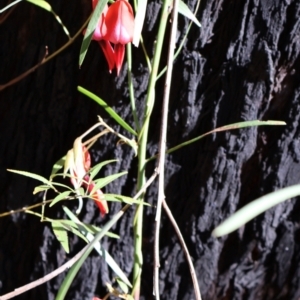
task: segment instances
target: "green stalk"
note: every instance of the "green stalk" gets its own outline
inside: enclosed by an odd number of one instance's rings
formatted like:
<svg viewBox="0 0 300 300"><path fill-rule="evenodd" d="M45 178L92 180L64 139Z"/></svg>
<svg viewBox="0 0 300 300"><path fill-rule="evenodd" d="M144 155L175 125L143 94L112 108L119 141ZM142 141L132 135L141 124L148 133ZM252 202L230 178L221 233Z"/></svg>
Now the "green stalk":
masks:
<svg viewBox="0 0 300 300"><path fill-rule="evenodd" d="M144 113L143 127L139 135L139 142L140 146L138 152L138 178L137 187L139 191L146 181L145 177L146 155L150 117L153 109L155 96L155 86L162 49L168 16L169 12L168 11L171 1L169 0L165 0L163 4L159 28L153 61L151 71L149 84L147 92L146 105ZM140 287L142 267L142 262L143 258L142 253L142 236L143 214L143 206L141 203L137 208L134 223L134 255L133 278L133 291L134 299L138 300L140 296ZM143 195L139 200L143 200Z"/></svg>
<svg viewBox="0 0 300 300"><path fill-rule="evenodd" d="M139 122L137 115L135 103L134 89L133 85L132 76L132 50L131 45L130 43L126 45L127 65L128 83L130 99L131 106L134 120L135 124L135 129L138 133L140 131L140 127Z"/></svg>

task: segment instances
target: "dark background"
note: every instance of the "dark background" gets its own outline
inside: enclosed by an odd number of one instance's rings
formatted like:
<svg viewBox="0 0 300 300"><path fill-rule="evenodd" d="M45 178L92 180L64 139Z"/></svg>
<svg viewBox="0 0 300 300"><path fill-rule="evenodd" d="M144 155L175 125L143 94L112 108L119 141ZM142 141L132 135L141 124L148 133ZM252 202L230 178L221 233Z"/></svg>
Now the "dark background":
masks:
<svg viewBox="0 0 300 300"><path fill-rule="evenodd" d="M230 0L202 0L197 16L202 25L201 29L193 26L182 51L175 63L169 114L168 143L170 147L220 126L247 120L284 120L288 126L251 128L214 134L167 157L166 170L166 193L167 201L181 229L193 259L201 289L203 300L300 299L300 259L299 202L290 200L271 209L241 229L225 237L217 239L211 237L211 231L223 220L248 202L264 194L299 182L299 116L300 75L299 57L300 3L296 0L279 1L255 0L234 1ZM82 68L78 69L78 57L82 36L55 58L24 79L4 90L3 85L40 61L44 55L46 45L50 54L67 42L67 38L52 15L29 3L21 2L8 14L0 15L0 209L3 212L41 201L41 197L31 195L36 181L6 172L7 167L49 176L52 165L72 147L73 140L97 121L97 115L101 115L110 125L124 133L95 103L77 92L77 85L85 87L101 97L132 125L125 64L119 77L109 74L106 61L96 42L92 43ZM66 255L54 237L48 224L40 224L38 218L23 213L0 219L0 293L4 294L52 271L77 253L85 245L75 237L70 237L71 253ZM161 299L194 299L190 276L183 252L168 219L163 215L161 238L161 262L160 277ZM106 187L106 192L134 195L137 160L128 146L117 146L115 137L107 135L94 146L92 153L94 163L108 159L118 158L120 162L105 168L104 176L126 169L130 174ZM105 282L111 282L113 275L95 252L89 258L78 275L67 299L91 299L94 294L105 295ZM132 237L133 207L112 230L122 235L120 240L104 239L103 244L130 277L133 262ZM90 1L52 1L51 5L73 35L82 26L91 11ZM141 299L152 299L153 233L154 208L146 208L145 213L144 240L144 264ZM143 108L149 75L141 49L134 49L133 72L139 116ZM143 33L150 56L158 25L160 1L150 1ZM158 83L155 108L149 135L149 156L157 151L163 83L162 78ZM51 281L17 298L22 299L53 299L65 273ZM81 216L82 220L100 225L121 208L119 204L110 204L110 215L102 219L93 201L87 201ZM155 204L157 187L155 183L148 191L146 201ZM188 22L180 16L178 40L183 38ZM47 211L49 216L63 217L59 205ZM193 0L186 3L193 9L197 3ZM155 166L150 164L147 171L150 176ZM1 8L8 4L0 0Z"/></svg>

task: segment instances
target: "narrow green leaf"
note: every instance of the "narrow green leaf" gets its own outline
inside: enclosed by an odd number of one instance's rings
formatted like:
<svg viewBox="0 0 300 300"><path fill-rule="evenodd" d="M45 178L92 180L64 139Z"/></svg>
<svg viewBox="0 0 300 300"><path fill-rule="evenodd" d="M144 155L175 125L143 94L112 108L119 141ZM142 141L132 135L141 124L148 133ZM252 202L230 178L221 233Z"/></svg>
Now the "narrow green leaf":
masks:
<svg viewBox="0 0 300 300"><path fill-rule="evenodd" d="M53 221L52 223L51 221L52 228L54 233L58 240L59 241L66 252L69 253L69 250L68 237L66 229L61 225L59 221Z"/></svg>
<svg viewBox="0 0 300 300"><path fill-rule="evenodd" d="M245 127L264 126L271 126L278 125L280 126L285 125L287 124L283 121L271 120L264 121L258 120L253 120L251 121L246 121L235 123L228 125L223 126L215 129L211 131L211 133L229 130L245 128Z"/></svg>
<svg viewBox="0 0 300 300"><path fill-rule="evenodd" d="M97 190L102 188L111 182L124 175L128 173L129 172L125 171L119 173L107 176L108 177L98 179L94 181L95 185L95 186L91 192L90 193L91 196Z"/></svg>
<svg viewBox="0 0 300 300"><path fill-rule="evenodd" d="M141 202L141 201L137 199L133 199L133 198L121 195L113 194L104 194L104 198L107 202L108 201L120 202L132 205L133 204L142 204L147 206L151 206L150 204L145 202Z"/></svg>
<svg viewBox="0 0 300 300"><path fill-rule="evenodd" d="M41 185L36 187L35 186L33 193L34 195L40 192L41 192L45 191L51 188L47 185Z"/></svg>
<svg viewBox="0 0 300 300"><path fill-rule="evenodd" d="M71 191L73 191L73 189L68 186L67 185L56 182L51 182L53 186L58 186L62 187Z"/></svg>
<svg viewBox="0 0 300 300"><path fill-rule="evenodd" d="M43 182L45 184L49 185L51 188L52 184L48 179L47 179L39 175L25 171L16 170L8 169L6 170L13 173L14 173L31 178L32 178L39 181Z"/></svg>
<svg viewBox="0 0 300 300"><path fill-rule="evenodd" d="M117 277L118 278L115 278L118 284L122 291L126 294L128 294L129 290L128 289L128 285L124 283L121 279Z"/></svg>
<svg viewBox="0 0 300 300"><path fill-rule="evenodd" d="M58 300L63 300L76 275L84 262L88 256L94 248L94 247L103 237L106 233L123 215L126 210L130 206L126 206L119 212L115 215L106 223L101 232L97 233L95 237L88 245L85 251L78 261L75 263L69 271L62 284L61 285L57 295L55 299Z"/></svg>
<svg viewBox="0 0 300 300"><path fill-rule="evenodd" d="M76 223L72 221L68 220L60 220L62 226L67 230L78 236L78 237L82 239L87 243L89 242L87 238L80 232L78 227Z"/></svg>
<svg viewBox="0 0 300 300"><path fill-rule="evenodd" d="M65 163L66 156L63 157L56 162L53 166L51 173L51 176L55 174L61 169L64 167L64 163Z"/></svg>
<svg viewBox="0 0 300 300"><path fill-rule="evenodd" d="M103 248L99 242L94 246L94 247L97 252L103 257L106 262L115 273L116 275L120 277L121 280L129 286L131 287L131 285L127 277L126 276L114 260L107 251ZM86 227L68 208L64 207L64 210L70 219L76 224L88 241L90 241L94 240L94 235L89 232Z"/></svg>
<svg viewBox="0 0 300 300"><path fill-rule="evenodd" d="M52 9L50 5L46 1L42 0L26 0L26 1L31 3L44 9L49 12L52 12Z"/></svg>
<svg viewBox="0 0 300 300"><path fill-rule="evenodd" d="M121 141L118 143L124 143L130 146L134 150L135 156L137 156L138 150L138 146L137 142L133 139L129 139L119 134L120 135L117 135L121 137Z"/></svg>
<svg viewBox="0 0 300 300"><path fill-rule="evenodd" d="M63 206L63 209L71 221L69 222L73 222L77 227L75 227L79 230L89 232L93 234L95 234L99 233L102 229L96 226L84 223L80 221L78 221L78 219L67 207ZM116 234L111 232L107 232L106 235L107 236L113 238L119 239L120 237L120 236Z"/></svg>
<svg viewBox="0 0 300 300"><path fill-rule="evenodd" d="M138 136L134 129L123 120L112 108L107 105L107 103L100 98L94 94L90 92L82 87L78 86L78 91L85 95L99 104L115 121L126 130L134 135Z"/></svg>
<svg viewBox="0 0 300 300"><path fill-rule="evenodd" d="M71 191L65 191L56 196L50 204L49 206L51 207L58 202L62 200L63 200L70 195Z"/></svg>
<svg viewBox="0 0 300 300"><path fill-rule="evenodd" d="M79 61L79 67L81 66L83 62L85 57L90 43L95 29L98 23L100 17L107 3L107 0L99 0L93 12L92 16L85 33L82 44L81 45Z"/></svg>
<svg viewBox="0 0 300 300"><path fill-rule="evenodd" d="M271 120L267 121L253 120L255 121L247 121L235 123L217 128L193 139L187 141L167 150L166 153L171 153L183 147L191 144L213 133L225 131L230 130L239 129L248 127L261 126L265 126L282 125L286 125L286 123L282 121L275 121ZM153 159L154 157L150 158Z"/></svg>
<svg viewBox="0 0 300 300"><path fill-rule="evenodd" d="M218 237L222 236L231 232L237 229L251 220L260 214L264 212L274 206L289 199L300 195L300 183L286 188L281 189L261 197L253 201L242 208L235 213L225 221L214 229L212 233L213 236Z"/></svg>
<svg viewBox="0 0 300 300"><path fill-rule="evenodd" d="M108 164L119 161L117 160L113 159L115 160L107 160L100 163L96 165L92 168L91 169L89 172L90 176L90 180L94 180L92 179L98 174L102 167Z"/></svg>
<svg viewBox="0 0 300 300"><path fill-rule="evenodd" d="M102 229L94 225L89 224L85 223L81 223L85 225L85 229L86 227L92 234L96 234L100 232ZM112 232L108 231L106 234L107 237L118 239L120 238L120 236Z"/></svg>
<svg viewBox="0 0 300 300"><path fill-rule="evenodd" d="M178 12L192 21L199 27L201 27L201 25L200 23L189 8L182 0L179 1Z"/></svg>

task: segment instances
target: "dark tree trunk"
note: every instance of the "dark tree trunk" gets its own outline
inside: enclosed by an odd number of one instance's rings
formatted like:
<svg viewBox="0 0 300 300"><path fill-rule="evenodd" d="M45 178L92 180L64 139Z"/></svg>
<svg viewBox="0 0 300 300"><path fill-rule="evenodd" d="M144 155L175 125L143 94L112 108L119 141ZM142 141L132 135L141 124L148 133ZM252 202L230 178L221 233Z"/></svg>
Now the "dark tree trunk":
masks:
<svg viewBox="0 0 300 300"><path fill-rule="evenodd" d="M181 229L193 259L201 289L203 300L224 299L245 300L300 299L300 272L299 205L296 200L288 201L270 210L239 230L223 238L214 239L210 232L223 220L249 201L274 190L297 183L300 177L299 124L300 113L298 100L300 96L299 26L300 4L298 0L275 1L255 0L236 1L226 0L202 0L198 16L203 28L193 26L183 50L175 64L169 114L168 146L172 146L220 126L245 120L274 119L286 121L288 126L251 128L215 134L167 156L166 173L166 191L167 201ZM96 43L92 43L82 69L78 71L78 56L82 38L78 38L68 49L24 79L0 92L0 212L15 209L41 201L41 197L30 194L37 182L5 172L7 168L25 170L49 176L52 164L71 148L73 140L96 122L98 113L116 129L120 130L97 105L77 92L76 87L80 85L98 94L131 123L125 66L118 78L108 73L106 62ZM66 255L54 237L48 224L40 223L36 217L24 214L17 214L0 219L0 293L3 294L50 272L75 255L84 244L71 236L71 253ZM20 3L5 20L0 14L1 57L0 84L4 84L35 64L44 56L46 45L51 54L67 40L52 15L28 3ZM163 215L161 246L160 284L162 299L194 299L192 284L183 252L168 219ZM117 146L114 136L105 136L96 144L92 153L95 162L117 157L121 162L106 169L105 175L128 169L129 175L111 184L105 191L133 195L135 190L136 160L131 150L124 146ZM67 299L91 299L94 294L104 295L106 282L111 282L113 274L97 255L93 254L87 261L77 277ZM130 275L133 261L132 242L132 223L134 212L133 207L113 229L122 236L119 240L105 239L102 243L114 257L126 273ZM147 208L145 212L144 243L144 263L142 287L142 299L152 299L153 233L154 208ZM51 5L73 35L83 24L91 10L89 0L69 2L52 0ZM141 49L134 49L134 75L139 111L142 111L148 79L148 75ZM148 12L144 29L147 46L150 54L157 29L160 3L152 0L148 6ZM163 83L162 78L158 83L156 102L150 135L149 154L154 154L157 148ZM50 282L23 295L17 299L53 299L64 274ZM120 205L111 204L109 216L101 219L93 203L88 201L81 216L85 220L101 225L120 209ZM155 204L157 192L155 183L148 191L147 201ZM183 38L188 22L181 17L179 41ZM63 217L58 206L46 212L51 216ZM187 4L194 9L196 1L192 0ZM154 164L148 166L148 175L153 171ZM1 1L1 8L7 4Z"/></svg>

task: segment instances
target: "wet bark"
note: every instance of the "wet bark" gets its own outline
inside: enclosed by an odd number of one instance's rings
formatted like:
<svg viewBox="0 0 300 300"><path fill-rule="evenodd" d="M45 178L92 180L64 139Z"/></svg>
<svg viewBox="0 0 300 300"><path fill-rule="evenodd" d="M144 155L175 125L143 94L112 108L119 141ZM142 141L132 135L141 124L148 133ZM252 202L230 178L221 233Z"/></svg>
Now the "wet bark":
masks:
<svg viewBox="0 0 300 300"><path fill-rule="evenodd" d="M182 52L175 62L169 114L168 147L173 146L222 125L248 120L282 120L288 122L286 127L265 127L244 129L215 134L167 156L166 171L166 199L181 229L195 264L203 299L207 300L296 299L300 298L299 205L296 199L290 200L270 210L234 233L219 239L211 238L211 231L223 220L248 202L271 191L298 183L300 175L299 126L300 63L299 24L300 5L297 0L277 1L258 1L202 0L198 16L202 29L193 26ZM97 121L97 115L101 115L111 126L122 132L96 104L77 92L76 87L80 85L94 92L106 101L131 124L131 118L125 66L118 78L108 73L105 60L97 44L92 44L81 70L77 69L81 38L61 54L18 83L1 91L0 112L0 212L42 201L40 196L32 196L32 189L38 182L5 172L7 168L25 170L49 176L52 164L66 153L75 138ZM66 255L54 237L48 224L41 224L36 217L24 213L0 219L0 295L52 271L78 252L84 244L74 237L70 237L71 253ZM4 84L41 60L47 46L51 54L67 40L61 28L50 14L27 3L20 3L0 25L1 47L0 84ZM163 215L162 229L160 283L162 299L194 299L192 284L183 252L168 219ZM116 158L120 161L106 168L103 176L127 169L129 175L109 185L105 191L133 196L135 189L136 159L129 147L116 145L116 137L106 136L95 145L92 152L94 162ZM105 295L105 282L111 282L114 275L97 255L93 253L79 273L67 299L91 299L94 294ZM133 207L113 229L122 236L119 240L105 239L103 244L130 277L133 262L132 237L132 223L134 212ZM154 208L147 208L145 212L142 299L152 299L153 235ZM91 10L89 0L76 2L54 1L50 3L73 35L84 22ZM148 74L141 49L134 49L133 72L139 116L142 112L148 80ZM158 24L160 2L149 2L144 30L146 45L150 55ZM155 108L149 136L149 155L156 153L159 134L159 122L163 83L162 78L158 83ZM65 273L50 282L19 297L18 299L53 299ZM102 219L91 200L87 201L81 216L84 221L100 225L121 208L119 204L110 204L110 215ZM187 28L188 21L180 17L178 41L182 39ZM149 188L146 201L156 204L156 184ZM63 217L61 207L46 211L49 216ZM153 172L154 164L149 164L147 171L149 176ZM197 3L193 0L187 3L193 9Z"/></svg>

